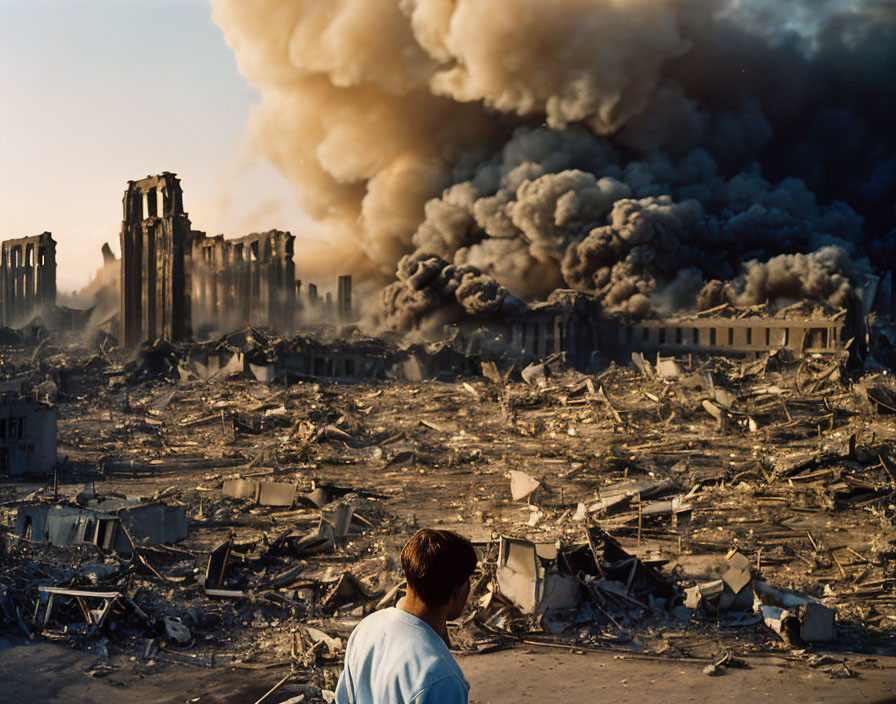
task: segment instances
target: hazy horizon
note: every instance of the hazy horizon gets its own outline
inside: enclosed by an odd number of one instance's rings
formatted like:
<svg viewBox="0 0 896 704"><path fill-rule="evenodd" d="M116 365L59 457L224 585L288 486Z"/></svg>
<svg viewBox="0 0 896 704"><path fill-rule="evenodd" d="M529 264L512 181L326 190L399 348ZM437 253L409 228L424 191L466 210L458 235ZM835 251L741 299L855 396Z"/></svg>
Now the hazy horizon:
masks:
<svg viewBox="0 0 896 704"><path fill-rule="evenodd" d="M6 91L0 116L3 208L0 212L0 241L50 231L57 242L58 290L65 293L85 285L102 263L100 248L107 241L118 254L122 196L129 181L164 171L177 172L184 190L184 204L196 229L233 236L275 227L299 234L309 223L295 204L290 187L273 168L244 141L243 134L250 110L260 97L238 74L232 53L210 16L211 10L205 0L160 0L152 5L120 0L36 0L27 3L0 0L0 71Z"/></svg>

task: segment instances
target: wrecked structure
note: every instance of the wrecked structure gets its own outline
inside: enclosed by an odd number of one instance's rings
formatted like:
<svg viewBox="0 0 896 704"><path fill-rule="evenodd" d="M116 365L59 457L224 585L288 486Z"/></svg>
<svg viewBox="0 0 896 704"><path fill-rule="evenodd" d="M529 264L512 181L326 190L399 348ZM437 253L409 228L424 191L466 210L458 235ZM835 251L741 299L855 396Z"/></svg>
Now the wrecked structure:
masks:
<svg viewBox="0 0 896 704"><path fill-rule="evenodd" d="M0 397L0 477L28 474L49 474L56 463L57 412L54 408L25 397L9 394L5 394Z"/></svg>
<svg viewBox="0 0 896 704"><path fill-rule="evenodd" d="M204 233L194 232L190 244L188 266L191 278L191 313L193 327L197 330L208 329L228 332L248 326L287 329L294 323L296 302L295 269L293 258L294 236L287 232L273 230L266 233L257 233L226 241L222 235L207 237Z"/></svg>
<svg viewBox="0 0 896 704"><path fill-rule="evenodd" d="M296 298L295 269L293 259L294 236L288 232L274 231L253 234L233 240L225 240L223 236L208 237L204 232L192 229L188 214L184 211L181 183L174 173L165 172L137 181L129 181L124 197L124 216L121 233L121 340L126 347L132 348L147 340L163 339L173 342L188 337L196 330L234 330L249 324L286 330L294 323Z"/></svg>
<svg viewBox="0 0 896 704"><path fill-rule="evenodd" d="M499 330L507 338L457 332L455 341L404 346L379 338L334 335L280 337L250 328L212 341L146 344L134 360L119 350L60 346L59 337L47 339L39 359L25 340L5 346L0 382L26 379L32 388L58 386L60 462L55 483L0 481L0 570L0 633L6 637L55 638L81 649L99 647L142 663L163 660L215 668L241 662L297 666L316 686L332 688L353 626L370 611L395 605L404 590L397 556L417 527L438 525L468 535L481 557L465 616L449 626L454 649L473 654L527 644L677 658L698 663L712 674L752 652L802 660L818 648L889 649L896 644L893 418L896 388L890 374L851 376L842 354L659 355L635 355L633 367L601 361L599 373L585 374L570 367L591 360L600 332L587 296L535 306ZM756 329L819 328L824 318L793 309L789 318L739 317L744 311L727 311L731 317L699 318L704 330L748 321ZM830 670L847 674L864 666L842 657ZM834 325L827 340L843 339Z"/></svg>
<svg viewBox="0 0 896 704"><path fill-rule="evenodd" d="M169 544L185 539L189 533L184 505L167 505L161 502L143 502L132 500L113 499L99 500L94 499L87 502L87 506L35 504L20 507L16 513L15 533L25 539L60 546L94 545L102 550L130 554L135 543L148 545Z"/></svg>
<svg viewBox="0 0 896 704"><path fill-rule="evenodd" d="M633 352L679 355L684 354L721 355L759 355L774 350L787 350L801 354L833 354L841 351L844 345L845 311L831 317L803 317L795 319L782 319L763 317L725 318L702 318L696 317L641 320L625 324L606 323L602 325L598 344L601 351L611 358L625 358Z"/></svg>
<svg viewBox="0 0 896 704"><path fill-rule="evenodd" d="M796 658L796 648L892 648L894 545L892 518L894 385L888 374L849 380L841 358L764 354L755 359L677 359L676 374L641 357L641 366L613 366L595 376L577 373L557 360L533 375L510 358L482 365L484 376L439 382L371 381L340 385L321 375L307 383L265 383L251 366L292 345L253 332L223 337L216 353L243 360L239 369L200 378L191 372L199 346L169 364L181 377L130 375L110 362L83 363L85 377L64 382L60 444L67 456L57 493L50 485L35 494L13 481L1 485L8 546L0 561L11 588L0 596L0 630L105 646L117 653L211 667L242 659L303 664L319 686L332 686L350 630L368 612L395 604L403 589L396 556L417 525L440 525L470 536L481 558L465 617L450 625L453 647L468 654L537 643L680 658L724 670L726 659L706 655L720 640L729 653L774 652ZM130 604L107 615L108 627L78 609L77 598Z"/></svg>
<svg viewBox="0 0 896 704"><path fill-rule="evenodd" d="M632 319L605 315L594 297L577 291L557 290L546 301L530 305L509 317L507 322L489 323L471 336L476 342L466 347L468 352L496 346L488 340L499 340L498 346L508 355L529 363L563 353L568 364L582 371L594 370L600 359L627 362L633 353L656 355L751 356L786 350L798 355L833 355L844 351L855 326L846 309L834 310L792 310L770 311L765 305L743 310L727 305L686 317Z"/></svg>
<svg viewBox="0 0 896 704"><path fill-rule="evenodd" d="M4 241L0 253L0 324L7 325L24 322L29 318L40 311L54 306L56 301L56 244L49 232L45 232L40 235Z"/></svg>
<svg viewBox="0 0 896 704"><path fill-rule="evenodd" d="M136 181L129 181L123 200L123 219L120 237L121 253L121 340L126 347L134 347L144 341L158 339L179 340L190 333L190 302L185 255L191 236L190 220L183 208L182 192L179 180L172 172L163 173Z"/></svg>

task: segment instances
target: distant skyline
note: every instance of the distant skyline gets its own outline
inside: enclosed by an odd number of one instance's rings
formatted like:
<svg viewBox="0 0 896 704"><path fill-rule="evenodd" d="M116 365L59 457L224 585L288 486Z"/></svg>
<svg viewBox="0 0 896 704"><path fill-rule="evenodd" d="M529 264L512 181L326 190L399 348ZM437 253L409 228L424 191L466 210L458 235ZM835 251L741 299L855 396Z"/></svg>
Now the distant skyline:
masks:
<svg viewBox="0 0 896 704"><path fill-rule="evenodd" d="M122 199L128 181L164 171L177 172L184 190L184 204L195 229L232 236L275 227L300 235L309 222L296 207L289 186L264 159L243 142L243 133L251 107L260 99L239 75L231 52L210 17L210 7L202 0L0 0L0 84L4 88L0 115L0 241L50 231L57 242L58 290L66 293L85 285L101 263L100 247L108 241L117 254Z"/></svg>

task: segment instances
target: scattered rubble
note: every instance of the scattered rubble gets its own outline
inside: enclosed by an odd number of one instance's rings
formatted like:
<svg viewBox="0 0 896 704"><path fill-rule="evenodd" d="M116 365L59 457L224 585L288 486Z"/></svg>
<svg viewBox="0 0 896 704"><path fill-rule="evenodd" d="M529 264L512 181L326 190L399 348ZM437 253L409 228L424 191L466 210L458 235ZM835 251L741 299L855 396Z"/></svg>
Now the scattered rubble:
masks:
<svg viewBox="0 0 896 704"><path fill-rule="evenodd" d="M449 628L454 649L474 653L532 643L704 659L707 674L721 674L750 652L785 652L841 678L855 675L855 663L830 653L892 653L896 623L896 459L893 449L896 387L889 372L856 373L845 356L798 357L784 351L741 360L634 356L631 368L611 364L588 376L564 366L562 356L522 369L499 357L464 364L482 374L453 381L407 381L398 377L349 381L284 363L297 345L250 330L207 347L155 343L132 360L47 338L40 363L23 341L4 349L0 382L17 384L17 399L43 393L58 418L58 457L51 470L0 482L0 630L13 637L62 639L79 647L205 667L283 665L322 690L333 689L347 637L364 614L396 604L405 589L398 564L399 549L418 525L440 525L469 535L481 556L466 614ZM270 701L314 695L283 686Z"/></svg>

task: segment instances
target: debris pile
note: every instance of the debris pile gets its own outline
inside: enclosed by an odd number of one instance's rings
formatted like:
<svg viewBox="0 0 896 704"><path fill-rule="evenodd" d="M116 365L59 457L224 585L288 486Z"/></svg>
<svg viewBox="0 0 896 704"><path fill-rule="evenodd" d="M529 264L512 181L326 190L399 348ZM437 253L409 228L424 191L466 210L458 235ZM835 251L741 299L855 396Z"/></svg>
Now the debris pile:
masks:
<svg viewBox="0 0 896 704"><path fill-rule="evenodd" d="M477 374L449 380L366 379L344 384L326 375L265 378L254 371L278 343L258 332L226 340L241 369L207 362L222 351L160 345L148 347L131 362L104 347L65 346L48 336L39 361L25 343L8 348L0 363L0 382L17 384L19 393L51 395L58 418L58 460L51 473L0 481L0 620L7 635L63 639L100 653L118 652L205 667L283 665L325 690L334 686L347 636L363 616L402 598L399 549L418 526L443 526L471 537L481 557L466 615L450 627L453 646L480 653L522 642L701 658L720 672L746 653L890 649L896 630L896 430L892 424L896 387L889 372L855 373L845 356L795 356L785 351L746 359L633 356L631 366L608 365L597 375L580 374L557 356L518 369L511 360L465 358Z"/></svg>

